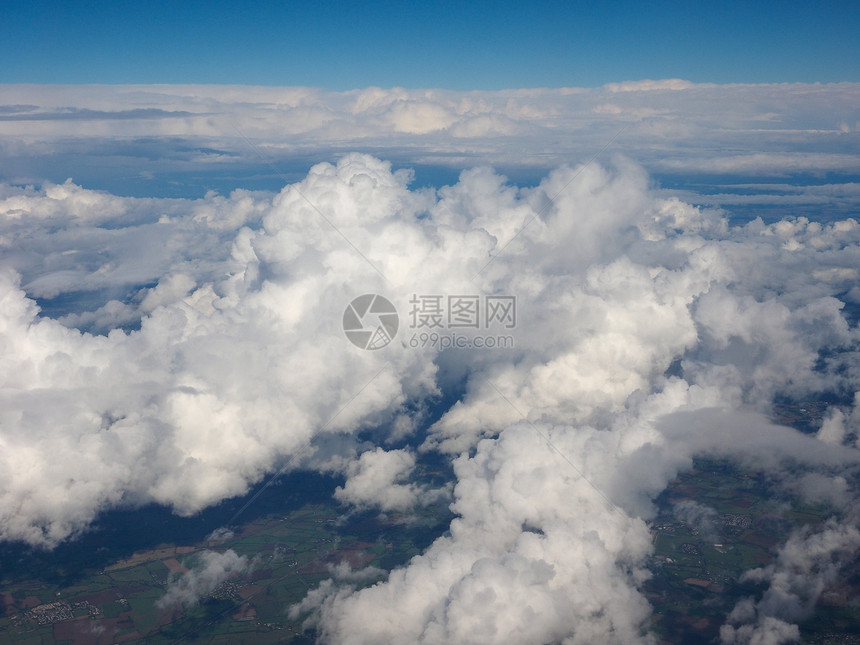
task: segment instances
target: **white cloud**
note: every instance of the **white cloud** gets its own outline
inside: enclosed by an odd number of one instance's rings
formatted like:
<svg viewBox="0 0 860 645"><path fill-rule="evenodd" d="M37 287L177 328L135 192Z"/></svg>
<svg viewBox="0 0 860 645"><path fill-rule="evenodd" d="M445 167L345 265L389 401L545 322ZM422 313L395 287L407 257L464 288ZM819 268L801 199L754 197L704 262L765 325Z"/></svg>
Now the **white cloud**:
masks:
<svg viewBox="0 0 860 645"><path fill-rule="evenodd" d="M674 91L688 90L697 86L692 83L681 79L666 79L662 80L652 80L630 81L619 83L610 83L605 86L608 91L613 92L638 92L663 91L667 90ZM714 87L713 85L705 85L709 88Z"/></svg>
<svg viewBox="0 0 860 645"><path fill-rule="evenodd" d="M747 599L741 600L728 617L728 621L720 630L721 641L726 644L783 643L800 641L799 629L795 623L810 616L822 592L837 581L841 568L852 561L860 549L860 533L855 526L837 523L832 520L817 532L804 531L794 534L780 550L775 563L764 568L754 569L745 573L742 579L769 584L760 600Z"/></svg>
<svg viewBox="0 0 860 645"><path fill-rule="evenodd" d="M157 606L162 609L168 609L177 605L188 606L196 604L203 598L215 591L218 586L230 579L248 572L254 566L247 556L240 556L230 549L224 552L204 551L195 555L197 562L190 570L178 575L171 575L165 594L157 601Z"/></svg>
<svg viewBox="0 0 860 645"><path fill-rule="evenodd" d="M465 92L371 88L333 93L317 89L222 86L62 86L4 85L4 100L14 108L0 116L0 165L16 172L0 178L21 183L48 170L56 182L71 158L85 158L118 181L141 172L139 154L144 154L150 179L165 183L192 167L206 175L201 165L212 163L242 177L271 172L295 171L295 160L323 160L350 150L366 150L408 164L426 164L458 169L483 163L525 171L536 168L546 171L576 159L587 159L620 133L610 150L623 152L653 172L677 176L706 173L768 177L793 175L858 174L860 158L850 147L851 125L857 122L859 84L716 85L669 79L613 83L603 87Z"/></svg>
<svg viewBox="0 0 860 645"><path fill-rule="evenodd" d="M207 234L207 222L178 217L176 227L191 232L180 236L179 253L200 252L200 261L190 265L174 255L162 282L142 295L136 316L145 316L138 331L92 336L37 316L37 309L16 284L14 273L3 272L3 402L1 416L4 429L2 536L51 545L84 528L102 507L151 501L166 503L181 513L192 513L227 496L240 494L325 427L330 432L352 431L396 410L412 387L412 396L431 387L434 367L418 353L401 351L385 359L359 351L344 341L340 325L343 308L356 293L381 289L379 275L328 234L324 220L297 199L295 186L267 206L263 229L238 233L232 253L229 241L212 256L194 242ZM312 174L301 190L344 214L333 218L344 229L361 226L364 212L376 212L387 221L412 202L420 203L380 161L358 158L341 163L340 173ZM164 237L136 229L140 258L160 253ZM293 244L299 234L318 241L319 249ZM117 255L117 280L123 285L127 271ZM404 381L404 368L415 373L411 386ZM216 280L208 281L210 267L219 267ZM395 244L381 230L380 245Z"/></svg>
<svg viewBox="0 0 860 645"><path fill-rule="evenodd" d="M346 470L347 478L345 485L335 490L334 497L340 501L358 506L375 506L384 511L407 511L416 504L424 491L412 484L404 483L396 483L407 479L415 465L415 456L405 450L396 450L386 451L380 447L374 450L362 453L358 460L350 463Z"/></svg>
<svg viewBox="0 0 860 645"><path fill-rule="evenodd" d="M458 479L453 508L460 516L451 524L451 536L439 538L425 553L413 559L408 567L391 572L388 581L349 595L329 587L309 596L301 610L319 609L319 626L325 642L362 643L381 642L410 643L524 643L557 642L567 636L570 643L639 641L638 625L648 614L647 604L634 588L647 575L637 566L648 549L649 538L646 525L606 506L606 501L531 428L523 426L506 430L497 441L482 441L474 458L462 457L455 462ZM581 454L581 445L573 433L547 431L554 445L566 454Z"/></svg>
<svg viewBox="0 0 860 645"><path fill-rule="evenodd" d="M703 173L736 174L751 176L778 176L801 172L821 172L838 171L855 174L860 170L860 156L853 154L827 153L793 153L780 154L768 153L753 153L742 155L734 155L717 158L681 159L671 159L655 163L660 169L696 171Z"/></svg>

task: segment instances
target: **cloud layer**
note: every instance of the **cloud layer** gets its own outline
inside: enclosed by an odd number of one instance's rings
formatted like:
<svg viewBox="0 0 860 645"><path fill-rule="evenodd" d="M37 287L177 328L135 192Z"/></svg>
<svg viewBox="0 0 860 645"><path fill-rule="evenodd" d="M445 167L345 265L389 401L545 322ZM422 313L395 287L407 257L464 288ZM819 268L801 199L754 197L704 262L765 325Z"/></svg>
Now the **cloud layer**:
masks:
<svg viewBox="0 0 860 645"><path fill-rule="evenodd" d="M860 226L853 218L820 224L801 217L731 227L720 210L697 207L654 189L643 166L627 158L553 169L534 188L516 188L488 167L473 168L442 189L409 189L410 174L372 156L350 153L334 164L322 162L274 196L243 191L188 200L123 198L69 184L2 188L0 207L0 538L50 546L84 531L102 509L158 501L185 515L240 493L286 463L341 470L348 479L335 495L345 504L405 511L427 494L409 480L417 449L450 455L456 467L450 533L371 588L355 589L348 580L321 586L294 611L307 615L327 643L627 643L654 640L643 628L650 609L641 591L651 544L646 521L654 515L653 500L699 454L721 455L768 471L782 489L848 508L859 462L854 394L860 390L857 323ZM448 350L410 345L409 303L414 294L517 296L515 346L507 350ZM363 351L348 342L340 328L346 303L362 293L384 293L401 312L401 335L381 351ZM823 392L837 401L818 437L771 423L773 399ZM415 404L440 394L439 364L446 361L465 375L465 395L429 428ZM757 620L796 620L769 610L767 598L754 605L752 618L729 617L724 638L736 638ZM388 93L369 91L354 98L364 112L395 113ZM406 447L368 446L355 436L365 428L381 428ZM688 90L619 86L602 90L618 99L646 91ZM55 318L40 314L33 297L57 307L69 301ZM428 107L420 122L454 125ZM856 518L847 517L832 530L851 537ZM417 127L402 113L402 128ZM778 570L764 577L776 586Z"/></svg>
<svg viewBox="0 0 860 645"><path fill-rule="evenodd" d="M794 212L825 208L837 215L859 203L856 186L860 163L855 142L860 125L860 84L708 85L673 79L609 84L603 87L464 92L372 88L333 93L317 89L225 86L3 86L5 105L0 106L0 166L7 169L0 179L15 183L63 182L75 167L75 178L106 187L119 187L124 194L176 194L180 182L198 196L216 184L224 193L236 187L276 189L286 176L297 182L311 165L360 149L403 165L442 170L448 182L460 169L488 163L531 183L559 165L587 159L606 146L633 159L673 186L686 186L698 203L765 204L784 216L790 203ZM784 177L803 177L785 194ZM711 188L715 176L728 186ZM840 192L839 198L824 196L829 189ZM739 180L747 186L732 189Z"/></svg>

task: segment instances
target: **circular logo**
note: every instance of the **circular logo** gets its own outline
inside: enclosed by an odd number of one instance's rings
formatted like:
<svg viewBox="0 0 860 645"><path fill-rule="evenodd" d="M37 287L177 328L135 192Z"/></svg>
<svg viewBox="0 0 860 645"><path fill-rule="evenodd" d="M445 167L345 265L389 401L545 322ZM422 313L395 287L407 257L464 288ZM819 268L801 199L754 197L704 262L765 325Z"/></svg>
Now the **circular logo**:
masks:
<svg viewBox="0 0 860 645"><path fill-rule="evenodd" d="M386 298L377 294L364 294L353 299L346 308L343 315L343 329L348 339L359 348L367 350L376 350L387 346L396 336L399 326L399 317L393 304Z"/></svg>

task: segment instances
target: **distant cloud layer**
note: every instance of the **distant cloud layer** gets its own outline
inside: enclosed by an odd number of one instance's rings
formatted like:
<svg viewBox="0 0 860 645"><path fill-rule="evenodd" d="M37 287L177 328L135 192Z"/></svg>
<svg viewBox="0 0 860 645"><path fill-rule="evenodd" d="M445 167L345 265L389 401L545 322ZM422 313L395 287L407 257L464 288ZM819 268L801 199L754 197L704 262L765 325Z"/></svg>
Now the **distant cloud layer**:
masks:
<svg viewBox="0 0 860 645"><path fill-rule="evenodd" d="M715 175L767 178L802 175L808 177L840 177L836 182L856 181L860 166L856 142L860 132L860 84L709 85L673 80L616 83L593 89L578 88L464 92L370 88L345 92L330 92L317 89L226 86L4 86L0 118L0 158L7 182L38 182L47 175L57 181L98 168L126 182L137 176L139 192L147 182L165 184L180 175L204 188L213 177L235 176L235 187L243 187L240 178L286 173L295 178L313 163L359 149L403 164L458 169L486 163L535 177L559 165L587 159L612 141L607 154L621 153L666 176Z"/></svg>
<svg viewBox="0 0 860 645"><path fill-rule="evenodd" d="M287 463L345 475L334 496L346 506L404 512L438 495L411 480L418 451L436 451L454 462L451 531L372 587L345 573L311 591L292 613L306 617L330 643L653 643L644 628L651 609L643 593L655 497L699 455L721 456L768 473L775 491L830 505L835 518L819 531L793 534L773 565L746 574L769 587L762 597L739 602L720 632L724 642L783 642L797 634L796 622L856 549L860 358L858 343L860 224L849 216L817 222L799 216L734 225L719 208L700 207L654 185L646 168L677 163L705 169L709 144L719 141L726 172L782 173L781 157L805 169L859 172L858 157L845 138L857 137L857 85L712 87L662 80L578 90L455 93L373 89L337 95L304 89L253 89L250 105L244 88L9 88L7 115L47 113L52 118L0 121L5 156L25 155L120 135L156 139L155 156L179 151L166 167L200 157L218 165L233 155L277 154L305 146L407 148L409 158L470 166L469 159L554 165L534 188L517 187L483 164L443 188L410 188L411 173L371 155L354 153L317 165L275 195L242 190L192 199L122 197L69 182L0 188L0 538L50 547L81 534L104 509L157 502L186 515L242 493ZM473 294L518 297L512 349L440 351L436 346L410 346L407 314L413 294ZM399 309L401 332L385 349L365 352L342 334L344 308L356 295L382 293ZM209 554L169 587L164 603L192 603L250 564L229 551ZM821 394L834 401L816 435L773 424L774 399ZM464 395L431 425L421 404L445 389L442 362L465 375ZM62 105L96 111L163 110L138 119L57 118ZM584 163L624 125L625 156ZM848 183L800 193L853 204L858 192ZM707 531L713 511L690 504L676 511ZM784 142L801 130L808 147L788 154ZM211 140L206 151L185 148L188 137ZM369 427L377 430L378 446L356 438ZM570 147L591 152L564 166Z"/></svg>

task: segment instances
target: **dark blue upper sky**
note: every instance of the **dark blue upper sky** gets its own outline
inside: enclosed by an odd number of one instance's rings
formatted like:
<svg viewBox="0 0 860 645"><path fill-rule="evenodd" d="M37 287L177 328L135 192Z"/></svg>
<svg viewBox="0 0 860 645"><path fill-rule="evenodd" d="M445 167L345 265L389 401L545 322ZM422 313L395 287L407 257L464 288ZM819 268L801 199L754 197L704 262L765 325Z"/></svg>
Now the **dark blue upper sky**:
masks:
<svg viewBox="0 0 860 645"><path fill-rule="evenodd" d="M455 89L498 89L516 87L597 86L608 82L649 78L682 78L697 82L823 82L860 81L860 2L602 2L463 3L321 2L130 1L107 2L4 2L0 24L0 83L216 83L314 86L340 90L372 86L435 87Z"/></svg>

